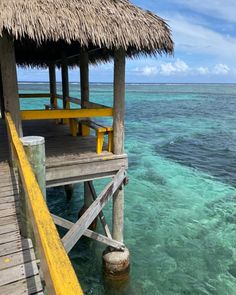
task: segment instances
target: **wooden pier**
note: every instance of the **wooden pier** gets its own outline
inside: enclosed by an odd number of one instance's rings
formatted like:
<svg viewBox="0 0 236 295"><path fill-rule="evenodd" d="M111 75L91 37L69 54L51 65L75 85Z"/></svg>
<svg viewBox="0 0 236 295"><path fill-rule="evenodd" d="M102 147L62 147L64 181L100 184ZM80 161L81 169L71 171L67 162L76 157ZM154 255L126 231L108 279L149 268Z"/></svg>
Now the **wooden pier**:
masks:
<svg viewBox="0 0 236 295"><path fill-rule="evenodd" d="M41 282L37 261L31 239L23 238L20 233L19 206L19 193L17 181L12 169L9 167L8 163L0 163L0 240L0 295L33 294L43 294L43 288Z"/></svg>

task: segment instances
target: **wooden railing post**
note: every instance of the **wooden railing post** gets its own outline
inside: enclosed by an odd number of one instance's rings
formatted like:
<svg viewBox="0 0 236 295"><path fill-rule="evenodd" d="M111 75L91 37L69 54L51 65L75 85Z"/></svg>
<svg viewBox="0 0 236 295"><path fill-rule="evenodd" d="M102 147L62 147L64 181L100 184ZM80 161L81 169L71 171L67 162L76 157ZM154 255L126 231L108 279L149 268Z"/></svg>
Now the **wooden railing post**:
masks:
<svg viewBox="0 0 236 295"><path fill-rule="evenodd" d="M45 141L43 137L35 136L28 136L26 137L22 137L21 139L25 152L30 163L37 180L40 188L46 201L46 184L45 161ZM27 200L21 179L19 176L20 208L21 230L22 237L23 236L26 238L31 238L36 252L36 256L39 258L39 250L35 238L33 227Z"/></svg>
<svg viewBox="0 0 236 295"><path fill-rule="evenodd" d="M32 168L34 173L45 200L46 200L46 180L45 159L45 141L44 137L38 136L27 136L21 138L25 151Z"/></svg>

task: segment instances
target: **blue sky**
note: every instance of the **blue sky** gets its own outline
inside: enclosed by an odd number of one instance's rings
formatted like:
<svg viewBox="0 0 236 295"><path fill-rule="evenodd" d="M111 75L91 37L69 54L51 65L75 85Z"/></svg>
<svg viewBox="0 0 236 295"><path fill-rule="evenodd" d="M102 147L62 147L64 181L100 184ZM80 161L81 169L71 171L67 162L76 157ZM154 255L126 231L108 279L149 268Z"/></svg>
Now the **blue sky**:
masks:
<svg viewBox="0 0 236 295"><path fill-rule="evenodd" d="M197 0L132 0L133 3L145 9L151 10L166 20L171 27L173 39L175 43L175 51L174 56L168 57L164 56L155 58L140 58L133 60L127 60L126 73L126 82L144 82L157 83L161 82L174 83L197 82L195 83L208 82L212 82L216 83L223 82L236 83L236 4L235 0L205 0L201 1ZM113 63L96 66L90 66L90 81L95 82L112 82L113 72ZM18 69L18 78L22 81L47 81L48 75L47 70L41 70L27 69L29 70ZM79 81L79 70L70 71L70 81ZM58 71L57 76L60 82L60 74Z"/></svg>

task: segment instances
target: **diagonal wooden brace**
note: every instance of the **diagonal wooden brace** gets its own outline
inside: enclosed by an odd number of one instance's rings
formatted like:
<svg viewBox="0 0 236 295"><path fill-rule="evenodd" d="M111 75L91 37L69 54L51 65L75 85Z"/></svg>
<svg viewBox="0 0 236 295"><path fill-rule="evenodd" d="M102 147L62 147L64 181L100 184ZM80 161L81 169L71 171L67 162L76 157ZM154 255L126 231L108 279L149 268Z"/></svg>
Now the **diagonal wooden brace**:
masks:
<svg viewBox="0 0 236 295"><path fill-rule="evenodd" d="M105 188L100 194L98 197L85 212L80 218L71 228L66 234L63 238L62 241L64 245L66 251L69 252L84 233L87 228L89 227L92 222L97 216L116 191L123 183L124 179L126 176L125 169L122 167L118 172L113 178L113 179Z"/></svg>
<svg viewBox="0 0 236 295"><path fill-rule="evenodd" d="M125 247L126 246L122 243L107 237L95 232L88 229L86 229L83 234L85 236L92 239L119 250L124 251ZM51 214L52 217L55 223L55 224L67 229L71 229L74 224L74 223L63 218L55 215Z"/></svg>
<svg viewBox="0 0 236 295"><path fill-rule="evenodd" d="M104 215L102 210L101 210L98 216L99 216L101 223L103 227L104 231L106 235L109 239L112 239L112 236L107 223ZM97 195L92 181L89 181L88 183L91 194L94 201L97 199Z"/></svg>

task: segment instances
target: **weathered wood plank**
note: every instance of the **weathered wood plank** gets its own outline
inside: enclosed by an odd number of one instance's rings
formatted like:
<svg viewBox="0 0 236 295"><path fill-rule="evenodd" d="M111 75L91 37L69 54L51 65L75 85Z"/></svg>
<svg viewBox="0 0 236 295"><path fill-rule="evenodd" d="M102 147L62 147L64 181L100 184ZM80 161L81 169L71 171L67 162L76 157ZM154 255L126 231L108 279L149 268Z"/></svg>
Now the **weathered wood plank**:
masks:
<svg viewBox="0 0 236 295"><path fill-rule="evenodd" d="M36 259L35 256L34 250L35 249L31 248L29 249L11 254L3 256L0 257L0 270L12 267L18 265L26 263ZM0 293L1 295L1 291Z"/></svg>
<svg viewBox="0 0 236 295"><path fill-rule="evenodd" d="M19 212L19 207L14 208L12 209L13 208L2 210L0 210L0 217L5 217L18 214Z"/></svg>
<svg viewBox="0 0 236 295"><path fill-rule="evenodd" d="M3 192L0 191L0 199L1 197L16 196L17 198L18 194L18 191L14 192L9 191Z"/></svg>
<svg viewBox="0 0 236 295"><path fill-rule="evenodd" d="M99 196L85 212L80 218L67 233L63 238L62 241L67 252L69 252L73 247L81 236L82 236L84 232L103 208L107 202L120 186L122 184L125 177L125 169L121 168L118 173L114 176L113 180L109 183L101 193Z"/></svg>
<svg viewBox="0 0 236 295"><path fill-rule="evenodd" d="M26 263L2 270L0 270L0 286L6 285L10 283L18 281L22 279L34 276L38 274L38 268L35 260L27 263Z"/></svg>
<svg viewBox="0 0 236 295"><path fill-rule="evenodd" d="M1 234L0 237L0 244L4 244L10 242L18 240L22 239L21 238L19 230L17 231Z"/></svg>
<svg viewBox="0 0 236 295"><path fill-rule="evenodd" d="M0 234L3 234L15 231L18 231L19 229L19 225L17 221L16 216L12 215L13 216L9 216L13 219L14 217L14 221L13 221L10 223L2 225L0 225Z"/></svg>
<svg viewBox="0 0 236 295"><path fill-rule="evenodd" d="M32 248L33 247L32 242L30 239L21 239L23 240L11 242L0 245L0 256L3 256L17 252Z"/></svg>
<svg viewBox="0 0 236 295"><path fill-rule="evenodd" d="M38 275L31 277L6 285L0 287L0 294L3 295L24 295L39 294L43 294L42 290L42 286L39 275ZM36 293L36 292L40 292L41 293Z"/></svg>
<svg viewBox="0 0 236 295"><path fill-rule="evenodd" d="M4 217L0 218L0 229L1 227L1 226L10 224L17 223L18 220L19 222L19 216L17 215L11 215L13 216Z"/></svg>
<svg viewBox="0 0 236 295"><path fill-rule="evenodd" d="M12 196L7 196L9 197L1 197L0 200L0 204L8 203L15 202L16 202L16 197Z"/></svg>
<svg viewBox="0 0 236 295"><path fill-rule="evenodd" d="M5 184L5 185L0 187L0 192L11 191L18 191L18 186L16 185L9 184Z"/></svg>
<svg viewBox="0 0 236 295"><path fill-rule="evenodd" d="M11 215L13 216L4 217L0 218L0 229L1 227L2 226L12 224L17 223L18 219L19 221L19 216L17 215Z"/></svg>
<svg viewBox="0 0 236 295"><path fill-rule="evenodd" d="M81 178L85 179L87 175L88 176L92 174L95 177L103 174L109 172L114 174L119 171L120 168L123 167L127 168L127 159L120 159L118 160L111 160L97 161L86 163L81 164L83 163L78 164L74 162L68 165L63 165L61 162L61 165L57 167L51 168L53 167L47 167L47 172L46 177L47 183L56 179L58 183L61 180L66 181L67 178Z"/></svg>
<svg viewBox="0 0 236 295"><path fill-rule="evenodd" d="M0 217L1 215L1 211L4 210L4 211L9 209L10 210L16 210L19 205L19 203L17 200L16 202L0 203Z"/></svg>

